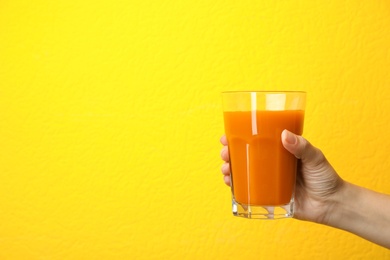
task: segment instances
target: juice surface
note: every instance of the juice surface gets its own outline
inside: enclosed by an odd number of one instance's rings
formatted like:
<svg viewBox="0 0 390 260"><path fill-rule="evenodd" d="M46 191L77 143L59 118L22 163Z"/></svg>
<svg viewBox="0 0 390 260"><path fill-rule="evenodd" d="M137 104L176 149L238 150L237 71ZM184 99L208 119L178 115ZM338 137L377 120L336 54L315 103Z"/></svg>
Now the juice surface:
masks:
<svg viewBox="0 0 390 260"><path fill-rule="evenodd" d="M232 178L232 191L235 201L241 204L271 206L281 205L289 203L293 195L296 177L297 159L283 148L281 141L281 132L286 129L296 134L302 135L303 125L304 111L300 110L288 110L286 111L244 111L224 112L225 128L225 132L228 140Z"/></svg>

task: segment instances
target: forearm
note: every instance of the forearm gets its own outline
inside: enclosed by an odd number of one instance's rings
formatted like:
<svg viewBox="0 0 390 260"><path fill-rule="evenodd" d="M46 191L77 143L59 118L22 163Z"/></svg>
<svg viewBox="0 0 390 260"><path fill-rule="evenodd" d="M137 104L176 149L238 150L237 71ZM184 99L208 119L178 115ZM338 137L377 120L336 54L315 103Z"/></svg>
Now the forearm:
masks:
<svg viewBox="0 0 390 260"><path fill-rule="evenodd" d="M348 231L377 244L385 247L390 248L390 196L373 191L345 182L339 193L335 197L329 217L326 224L330 226Z"/></svg>

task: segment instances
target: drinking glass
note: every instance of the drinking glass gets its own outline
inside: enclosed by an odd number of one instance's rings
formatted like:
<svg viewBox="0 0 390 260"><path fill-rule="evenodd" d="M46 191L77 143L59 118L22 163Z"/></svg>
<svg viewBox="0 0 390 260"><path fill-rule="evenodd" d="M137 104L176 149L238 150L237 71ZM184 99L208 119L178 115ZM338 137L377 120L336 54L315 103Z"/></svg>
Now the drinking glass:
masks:
<svg viewBox="0 0 390 260"><path fill-rule="evenodd" d="M276 219L293 217L294 212L294 197L297 167L297 158L284 148L281 141L281 132L286 129L298 135L302 134L303 130L306 96L306 92L296 91L231 91L222 93L222 98L225 132L228 142L228 148L230 159L232 206L233 215L247 218L262 219Z"/></svg>

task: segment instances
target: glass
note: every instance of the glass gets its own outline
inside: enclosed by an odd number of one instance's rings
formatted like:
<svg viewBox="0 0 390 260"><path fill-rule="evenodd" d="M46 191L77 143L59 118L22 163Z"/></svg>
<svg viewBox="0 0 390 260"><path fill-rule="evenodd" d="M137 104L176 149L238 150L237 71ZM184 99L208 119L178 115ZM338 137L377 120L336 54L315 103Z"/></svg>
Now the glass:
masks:
<svg viewBox="0 0 390 260"><path fill-rule="evenodd" d="M306 92L289 91L283 92L255 91L234 91L222 93L222 100L224 117L225 133L228 141L230 161L232 204L233 215L247 218L262 219L276 219L293 217L294 211L294 196L297 167L297 159L284 148L281 142L281 133L285 129L301 136L303 127L306 97Z"/></svg>

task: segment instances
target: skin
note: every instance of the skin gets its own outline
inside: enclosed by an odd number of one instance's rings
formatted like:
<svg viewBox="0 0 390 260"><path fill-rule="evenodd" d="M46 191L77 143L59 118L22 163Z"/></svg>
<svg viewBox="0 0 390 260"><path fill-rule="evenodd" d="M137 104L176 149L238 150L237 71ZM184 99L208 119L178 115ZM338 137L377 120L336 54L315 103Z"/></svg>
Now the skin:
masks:
<svg viewBox="0 0 390 260"><path fill-rule="evenodd" d="M390 249L390 196L373 191L350 183L342 179L327 160L321 150L315 147L303 137L284 130L281 135L282 143L285 149L299 159L299 167L296 186L295 197L295 209L294 218L301 220L309 221L345 230L377 244ZM224 162L221 169L223 175L223 179L226 185L230 186L230 174L228 144L226 136L222 136L220 141L223 146L221 153L221 157Z"/></svg>

